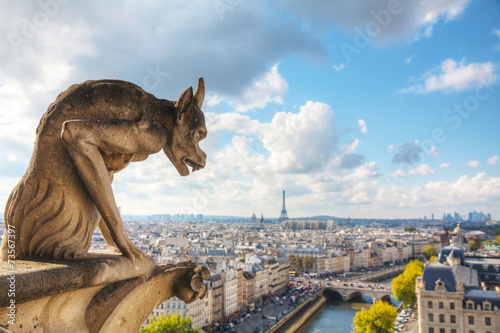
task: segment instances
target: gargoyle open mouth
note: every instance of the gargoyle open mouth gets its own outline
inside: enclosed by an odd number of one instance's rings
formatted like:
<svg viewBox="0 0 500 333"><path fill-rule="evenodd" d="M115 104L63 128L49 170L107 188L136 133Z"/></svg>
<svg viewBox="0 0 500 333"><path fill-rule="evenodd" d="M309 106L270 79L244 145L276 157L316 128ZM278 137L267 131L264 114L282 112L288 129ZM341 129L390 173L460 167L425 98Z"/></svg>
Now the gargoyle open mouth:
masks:
<svg viewBox="0 0 500 333"><path fill-rule="evenodd" d="M190 159L186 158L184 161L184 163L192 167L192 172L203 169L204 167L204 165L199 164L195 162Z"/></svg>

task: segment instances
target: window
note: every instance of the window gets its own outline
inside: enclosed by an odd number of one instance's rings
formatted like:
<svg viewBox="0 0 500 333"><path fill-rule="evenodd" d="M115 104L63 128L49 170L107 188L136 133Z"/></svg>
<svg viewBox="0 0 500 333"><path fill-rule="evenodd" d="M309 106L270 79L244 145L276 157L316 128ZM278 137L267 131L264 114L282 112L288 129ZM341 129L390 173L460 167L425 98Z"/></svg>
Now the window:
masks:
<svg viewBox="0 0 500 333"><path fill-rule="evenodd" d="M428 308L432 309L433 307L432 301L428 301Z"/></svg>
<svg viewBox="0 0 500 333"><path fill-rule="evenodd" d="M457 329L451 329L451 333L457 333L456 330Z"/></svg>
<svg viewBox="0 0 500 333"><path fill-rule="evenodd" d="M474 323L474 317L473 316L469 316L468 319L468 323L471 325L475 324Z"/></svg>
<svg viewBox="0 0 500 333"><path fill-rule="evenodd" d="M485 310L490 310L490 304L486 303L484 305Z"/></svg>
<svg viewBox="0 0 500 333"><path fill-rule="evenodd" d="M444 307L444 306L443 302L439 302L439 309L443 309Z"/></svg>
<svg viewBox="0 0 500 333"><path fill-rule="evenodd" d="M469 333L475 333L475 331L474 330L470 330Z"/></svg>
<svg viewBox="0 0 500 333"><path fill-rule="evenodd" d="M434 333L434 328L430 327L429 329L429 333Z"/></svg>
<svg viewBox="0 0 500 333"><path fill-rule="evenodd" d="M440 333L445 333L445 329L444 328L440 328Z"/></svg>
<svg viewBox="0 0 500 333"><path fill-rule="evenodd" d="M450 322L453 324L457 323L456 322L456 316L455 315L451 315L450 318Z"/></svg>
<svg viewBox="0 0 500 333"><path fill-rule="evenodd" d="M473 309L473 304L472 303L468 303L467 306L468 309Z"/></svg>
<svg viewBox="0 0 500 333"><path fill-rule="evenodd" d="M453 302L451 302L450 305L450 309L453 310L455 309L455 306Z"/></svg>
<svg viewBox="0 0 500 333"><path fill-rule="evenodd" d="M431 314L428 314L428 320L429 322L433 322L433 314L429 313Z"/></svg>
<svg viewBox="0 0 500 333"><path fill-rule="evenodd" d="M491 318L490 317L486 317L485 320L486 327L487 326L491 326Z"/></svg>
<svg viewBox="0 0 500 333"><path fill-rule="evenodd" d="M444 314L440 314L439 317L439 321L440 323L444 323L445 322L445 318Z"/></svg>

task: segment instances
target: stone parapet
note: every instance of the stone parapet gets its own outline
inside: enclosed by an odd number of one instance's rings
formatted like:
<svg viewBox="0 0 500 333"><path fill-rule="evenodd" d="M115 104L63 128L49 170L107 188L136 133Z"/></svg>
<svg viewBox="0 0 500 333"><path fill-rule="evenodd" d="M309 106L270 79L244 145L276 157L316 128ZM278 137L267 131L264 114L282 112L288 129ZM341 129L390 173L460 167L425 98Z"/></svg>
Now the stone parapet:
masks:
<svg viewBox="0 0 500 333"><path fill-rule="evenodd" d="M209 279L210 273L206 267L198 267L192 262L184 262L176 264L158 266L149 260L133 262L122 256L92 254L90 257L68 261L28 261L16 260L15 270L8 266L8 262L0 262L0 323L8 330L18 332L137 332L150 313L158 305L171 297L176 296L188 303L205 296L207 288L203 280Z"/></svg>

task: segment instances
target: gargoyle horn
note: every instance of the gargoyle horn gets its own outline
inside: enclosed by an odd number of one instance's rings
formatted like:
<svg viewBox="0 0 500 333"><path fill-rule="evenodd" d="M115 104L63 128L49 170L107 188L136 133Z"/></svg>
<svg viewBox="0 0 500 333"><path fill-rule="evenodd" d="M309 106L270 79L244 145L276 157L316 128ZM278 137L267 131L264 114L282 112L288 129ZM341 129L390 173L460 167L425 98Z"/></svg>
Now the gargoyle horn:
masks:
<svg viewBox="0 0 500 333"><path fill-rule="evenodd" d="M204 80L203 78L199 78L196 90L194 96L193 103L198 106L199 110L200 108L201 110L205 95L205 87Z"/></svg>

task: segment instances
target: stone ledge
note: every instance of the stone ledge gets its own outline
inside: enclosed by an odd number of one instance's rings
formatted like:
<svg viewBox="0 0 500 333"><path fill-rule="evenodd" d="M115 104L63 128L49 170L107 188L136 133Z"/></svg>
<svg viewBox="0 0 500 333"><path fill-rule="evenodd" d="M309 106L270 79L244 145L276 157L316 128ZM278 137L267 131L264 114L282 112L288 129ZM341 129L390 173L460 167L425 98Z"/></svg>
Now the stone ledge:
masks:
<svg viewBox="0 0 500 333"><path fill-rule="evenodd" d="M15 274L15 298L17 303L23 303L31 300L64 292L121 281L140 276L151 272L157 267L152 260L138 263L134 263L120 255L92 253L87 257L70 261L49 260L45 261L33 261L15 260L16 270L12 272L5 261L0 263L0 290L9 290L10 281L6 279ZM0 307L8 305L10 300L5 292L0 295Z"/></svg>
<svg viewBox="0 0 500 333"><path fill-rule="evenodd" d="M203 281L209 279L209 270L205 267L198 267L191 261L174 264L157 266L150 258L143 262L133 263L120 255L94 254L90 257L69 261L16 261L15 282L15 297L9 297L7 292L2 292L0 299L0 323L8 329L17 332L136 332L155 307L171 297L176 296L187 303L206 296L207 287ZM12 274L4 261L0 266L0 289L8 291L10 284L8 278ZM9 308L12 298L15 302L13 309Z"/></svg>

